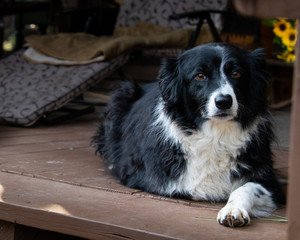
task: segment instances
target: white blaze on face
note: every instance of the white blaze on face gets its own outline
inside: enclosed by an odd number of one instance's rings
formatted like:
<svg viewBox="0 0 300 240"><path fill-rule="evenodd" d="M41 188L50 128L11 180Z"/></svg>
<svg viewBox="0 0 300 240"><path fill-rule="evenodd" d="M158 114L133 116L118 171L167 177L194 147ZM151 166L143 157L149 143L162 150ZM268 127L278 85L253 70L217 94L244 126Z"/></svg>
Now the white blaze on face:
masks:
<svg viewBox="0 0 300 240"><path fill-rule="evenodd" d="M225 55L224 48L220 46L215 47L220 53L222 57L220 68L220 87L213 92L211 94L206 105L207 118L211 119L215 119L230 120L236 117L238 112L238 104L236 96L232 85L228 82L227 77L224 71L224 65L226 61L226 57Z"/></svg>

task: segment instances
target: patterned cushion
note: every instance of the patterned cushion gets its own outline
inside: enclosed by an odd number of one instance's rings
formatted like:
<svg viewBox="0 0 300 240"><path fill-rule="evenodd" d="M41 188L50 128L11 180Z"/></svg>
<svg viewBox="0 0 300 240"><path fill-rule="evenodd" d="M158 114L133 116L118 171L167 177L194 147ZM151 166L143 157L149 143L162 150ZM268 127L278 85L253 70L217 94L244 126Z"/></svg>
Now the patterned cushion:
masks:
<svg viewBox="0 0 300 240"><path fill-rule="evenodd" d="M225 10L227 7L227 0L161 0L123 0L116 23L116 27L123 26L132 26L135 22L139 21L148 22L162 26L174 29L178 29L182 28L191 27L188 19L182 19L178 21L170 20L169 19L170 16L175 13L181 13L193 11L198 10ZM212 16L214 23L219 29L221 26L221 19L220 15L216 14L215 16Z"/></svg>
<svg viewBox="0 0 300 240"><path fill-rule="evenodd" d="M0 61L0 123L8 123L27 126L34 124L43 114L57 109L74 98L82 93L93 84L102 79L116 69L126 63L128 59L128 55L122 55L110 61L77 66L58 66L42 64L33 64L23 59L22 55L25 50L20 50L8 56Z"/></svg>

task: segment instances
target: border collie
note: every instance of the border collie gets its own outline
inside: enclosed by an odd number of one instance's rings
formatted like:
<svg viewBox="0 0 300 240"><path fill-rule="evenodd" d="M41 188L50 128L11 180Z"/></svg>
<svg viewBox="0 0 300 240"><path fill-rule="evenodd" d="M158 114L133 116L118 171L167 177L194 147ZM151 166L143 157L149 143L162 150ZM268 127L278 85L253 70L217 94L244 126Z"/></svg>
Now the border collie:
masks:
<svg viewBox="0 0 300 240"><path fill-rule="evenodd" d="M104 114L104 119L92 140L92 144L105 162L108 169L119 178L122 184L148 192L171 197L182 197L195 200L216 202L227 201L226 205L218 214L217 219L220 224L231 227L244 226L250 222L250 216L263 216L274 210L278 204L284 202L284 196L280 185L274 173L271 149L270 144L273 138L272 126L266 100L267 76L261 48L250 52L231 45L213 43L196 47L186 51L177 58L164 60L160 70L158 82L141 87L134 83L127 83L113 94Z"/></svg>

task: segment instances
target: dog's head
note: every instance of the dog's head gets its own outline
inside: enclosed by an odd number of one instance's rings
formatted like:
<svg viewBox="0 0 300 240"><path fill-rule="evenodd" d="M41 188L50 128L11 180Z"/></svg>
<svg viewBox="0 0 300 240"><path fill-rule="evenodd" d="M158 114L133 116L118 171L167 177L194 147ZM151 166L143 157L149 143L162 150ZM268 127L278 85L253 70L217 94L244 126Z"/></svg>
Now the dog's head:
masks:
<svg viewBox="0 0 300 240"><path fill-rule="evenodd" d="M182 114L190 121L201 120L219 120L223 121L234 120L239 121L244 124L247 123L256 116L266 110L266 101L265 94L267 83L267 79L265 71L265 64L263 58L263 53L260 49L250 52L228 44L206 44L194 48L183 53L176 59L169 59L164 61L161 68L159 76L159 83L161 94L169 111L178 111Z"/></svg>

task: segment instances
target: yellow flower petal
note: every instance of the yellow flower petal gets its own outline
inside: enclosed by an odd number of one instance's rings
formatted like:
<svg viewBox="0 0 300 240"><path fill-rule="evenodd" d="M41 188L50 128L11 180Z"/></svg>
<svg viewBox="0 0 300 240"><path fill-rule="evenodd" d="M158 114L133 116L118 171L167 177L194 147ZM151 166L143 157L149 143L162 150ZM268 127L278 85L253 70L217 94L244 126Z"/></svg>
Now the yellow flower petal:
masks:
<svg viewBox="0 0 300 240"><path fill-rule="evenodd" d="M296 58L295 54L289 53L286 59L287 62L293 63L294 62Z"/></svg>

